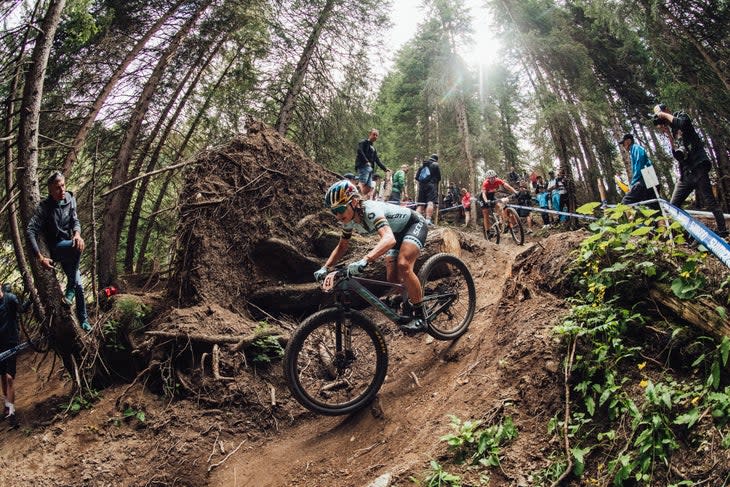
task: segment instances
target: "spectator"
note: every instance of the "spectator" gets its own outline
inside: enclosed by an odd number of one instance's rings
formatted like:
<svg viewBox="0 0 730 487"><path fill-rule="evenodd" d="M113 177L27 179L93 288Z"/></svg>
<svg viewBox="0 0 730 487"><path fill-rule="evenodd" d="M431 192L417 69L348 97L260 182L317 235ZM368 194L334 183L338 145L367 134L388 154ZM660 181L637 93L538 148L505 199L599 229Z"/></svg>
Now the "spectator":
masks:
<svg viewBox="0 0 730 487"><path fill-rule="evenodd" d="M372 190L369 196L371 200L378 201L382 201L382 190L383 182L379 174L372 174Z"/></svg>
<svg viewBox="0 0 730 487"><path fill-rule="evenodd" d="M511 170L508 174L507 178L509 183L516 186L518 182L520 179L520 177L516 170L514 166L513 167L512 165Z"/></svg>
<svg viewBox="0 0 730 487"><path fill-rule="evenodd" d="M90 331L91 327L89 323L79 267L81 255L86 245L80 234L80 223L78 219L76 200L71 192L66 191L65 178L63 174L57 171L50 175L47 181L49 196L40 202L28 225L27 232L30 244L35 254L42 266L52 269L55 261L59 262L67 278L67 282L63 304L70 307L75 299L76 307L76 315L82 328L86 331ZM43 238L50 252L50 257L44 256L40 250L38 241L39 237Z"/></svg>
<svg viewBox="0 0 730 487"><path fill-rule="evenodd" d="M547 185L544 180L543 177L538 175L536 178L535 187L535 198L537 202L539 208L544 209L549 209L549 193L547 193ZM549 213L545 212L539 212L543 222L543 226L546 226L550 224L550 217Z"/></svg>
<svg viewBox="0 0 730 487"><path fill-rule="evenodd" d="M532 207L532 196L525 181L519 182L519 188L516 196L518 205L528 207ZM520 208L516 210L519 216L525 220L527 224L527 234L533 234L532 225L533 225L531 211L527 209Z"/></svg>
<svg viewBox="0 0 730 487"><path fill-rule="evenodd" d="M403 164L398 171L395 172L392 178L392 187L391 194L389 199L391 203L399 204L402 198L407 198L406 177L409 167L407 164Z"/></svg>
<svg viewBox="0 0 730 487"><path fill-rule="evenodd" d="M567 212L566 189L564 179L564 174L562 169L560 169L556 177L552 177L548 184L547 192L551 192L551 199L553 210ZM561 222L567 221L567 216L563 215L559 217ZM552 176L555 174L551 171L549 174Z"/></svg>
<svg viewBox="0 0 730 487"><path fill-rule="evenodd" d="M713 194L709 174L711 164L702 140L697 133L689 116L683 110L671 113L665 105L661 104L654 107L654 124L666 135L670 142L673 155L679 163L680 178L675 186L670 203L680 208L690 194L694 191L710 210L715 218L716 222L718 235L724 238L728 236L726 224L723 213Z"/></svg>
<svg viewBox="0 0 730 487"><path fill-rule="evenodd" d="M10 292L4 284L0 290L0 352L6 352L19 344L18 314L25 312L29 309L31 302L27 301L21 305L16 295ZM0 377L4 399L4 413L1 419L5 419L11 427L16 428L18 423L15 413L15 395L14 380L16 376L16 356L14 355L0 362Z"/></svg>
<svg viewBox="0 0 730 487"><path fill-rule="evenodd" d="M655 194L651 189L647 188L643 179L641 172L643 168L651 166L652 162L648 159L645 149L636 143L632 134L628 133L623 136L619 144L622 147L627 151L630 157L632 170L632 177L630 181L630 189L628 193L623 196L621 204L630 204L655 199ZM658 203L651 203L650 207L658 210Z"/></svg>
<svg viewBox="0 0 730 487"><path fill-rule="evenodd" d="M356 155L355 168L358 178L358 182L360 193L364 199L368 199L373 187L373 176L376 163L383 171L388 172L388 170L379 158L376 150L373 145L377 140L379 136L379 130L372 128L367 138L359 142Z"/></svg>
<svg viewBox="0 0 730 487"><path fill-rule="evenodd" d="M461 201L463 209L465 216L465 222L464 227L468 227L470 222L471 195L466 188L461 188Z"/></svg>
<svg viewBox="0 0 730 487"><path fill-rule="evenodd" d="M432 154L429 159L423 161L422 165L417 172L414 179L418 182L417 211L423 215L425 205L425 211L426 221L428 225L432 225L432 217L434 209L434 205L437 201L438 197L438 187L441 177L438 161L438 155Z"/></svg>

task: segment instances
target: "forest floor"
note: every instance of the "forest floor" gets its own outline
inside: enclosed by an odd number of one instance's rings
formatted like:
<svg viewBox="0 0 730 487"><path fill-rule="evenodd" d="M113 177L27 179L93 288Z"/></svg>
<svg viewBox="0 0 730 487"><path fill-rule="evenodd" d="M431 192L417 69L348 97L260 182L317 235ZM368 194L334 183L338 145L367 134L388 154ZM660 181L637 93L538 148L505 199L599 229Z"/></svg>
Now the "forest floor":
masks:
<svg viewBox="0 0 730 487"><path fill-rule="evenodd" d="M278 400L268 419L241 408L209 408L192 398L172 401L153 394L138 384L107 387L95 403L75 414L65 412L70 401L71 382L50 358L38 364L38 355L26 354L18 358L17 403L21 425L16 430L5 427L0 437L0 481L5 485L59 486L63 485L365 486L384 473L392 476L392 485L413 485L409 477L424 478L430 460L443 456L447 446L438 439L450 431L448 414L464 419L491 419L512 416L520 434L505 450L501 469L492 472L492 485L531 485L530 474L547 466L546 452L555 448L545 431L548 420L561 408L562 392L559 361L550 332L553 320L561 313L562 301L550 295L507 291L516 256L531 249L535 242L519 247L511 243L479 243L479 250L461 255L473 273L477 288L477 312L468 333L455 343L434 341L426 335L406 336L381 320L387 334L390 359L389 374L374 406L348 417L321 417L307 411L290 398L281 378L279 361L260 377L275 389ZM547 263L558 256L540 253ZM565 240L557 234L549 239Z"/></svg>

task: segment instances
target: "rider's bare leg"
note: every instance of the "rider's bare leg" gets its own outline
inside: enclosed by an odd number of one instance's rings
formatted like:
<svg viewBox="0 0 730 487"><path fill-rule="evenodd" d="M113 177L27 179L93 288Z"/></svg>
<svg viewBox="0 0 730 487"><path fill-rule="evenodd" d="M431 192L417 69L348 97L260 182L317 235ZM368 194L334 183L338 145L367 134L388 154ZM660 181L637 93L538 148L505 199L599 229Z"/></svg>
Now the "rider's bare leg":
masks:
<svg viewBox="0 0 730 487"><path fill-rule="evenodd" d="M420 254L420 248L415 244L405 240L401 245L397 262L397 273L399 281L405 285L410 300L412 304L419 304L422 300L422 289L417 276L414 271L414 265L417 258Z"/></svg>

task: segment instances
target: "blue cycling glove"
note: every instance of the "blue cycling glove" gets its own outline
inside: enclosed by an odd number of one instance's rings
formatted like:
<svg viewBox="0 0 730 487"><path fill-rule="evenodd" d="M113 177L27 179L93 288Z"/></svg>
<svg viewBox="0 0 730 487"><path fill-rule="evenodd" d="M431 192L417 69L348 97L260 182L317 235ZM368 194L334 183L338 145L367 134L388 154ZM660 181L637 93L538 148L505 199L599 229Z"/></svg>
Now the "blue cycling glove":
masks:
<svg viewBox="0 0 730 487"><path fill-rule="evenodd" d="M318 270L314 272L314 277L317 282L319 282L323 280L326 276L328 272L327 266L323 266Z"/></svg>
<svg viewBox="0 0 730 487"><path fill-rule="evenodd" d="M355 262L350 263L347 267L347 272L348 270L349 275L354 276L359 274L365 269L368 264L367 260L363 258Z"/></svg>

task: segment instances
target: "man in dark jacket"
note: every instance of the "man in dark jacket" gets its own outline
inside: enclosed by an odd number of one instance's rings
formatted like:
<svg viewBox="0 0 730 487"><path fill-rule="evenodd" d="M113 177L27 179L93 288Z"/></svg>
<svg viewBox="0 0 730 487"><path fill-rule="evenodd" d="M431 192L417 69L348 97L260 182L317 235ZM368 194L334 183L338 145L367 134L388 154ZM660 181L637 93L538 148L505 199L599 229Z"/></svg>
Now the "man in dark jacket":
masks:
<svg viewBox="0 0 730 487"><path fill-rule="evenodd" d="M415 179L418 183L417 205L416 210L423 215L425 205L425 213L427 224L431 225L434 206L438 199L438 185L441 179L441 175L438 160L437 154L432 154L429 159L423 161L422 165L416 173Z"/></svg>
<svg viewBox="0 0 730 487"><path fill-rule="evenodd" d="M379 136L379 130L372 128L367 138L359 142L356 155L355 168L358 178L358 186L361 194L364 199L368 199L373 187L373 176L376 164L387 173L389 172L388 168L380 161L376 150L373 145L377 140Z"/></svg>
<svg viewBox="0 0 730 487"><path fill-rule="evenodd" d="M64 174L56 171L47 180L49 196L40 202L28 226L27 232L30 244L34 253L43 266L52 269L55 260L60 263L67 278L67 283L64 300L64 305L71 306L75 298L76 306L76 314L82 328L87 331L91 330L88 318L79 268L81 253L86 246L80 234L80 224L78 219L76 201L72 193L66 191ZM42 237L50 252L50 257L44 256L39 247L39 237Z"/></svg>
<svg viewBox="0 0 730 487"><path fill-rule="evenodd" d="M713 194L709 174L711 164L705 149L704 143L697 133L689 116L680 110L671 114L665 105L661 104L654 107L655 118L654 122L669 139L672 147L673 156L679 161L680 178L675 187L670 203L675 206L680 207L690 194L695 191L714 216L716 221L718 236L727 237L728 233L723 213Z"/></svg>
<svg viewBox="0 0 730 487"><path fill-rule="evenodd" d="M27 311L30 306L30 300L21 305L16 295L6 290L7 289L4 284L0 289L0 352L4 352L18 345L19 340L18 321L18 314ZM18 424L14 406L15 398L14 380L16 376L16 356L14 355L0 362L0 377L4 399L4 414L0 419L7 420L11 427L16 427Z"/></svg>

